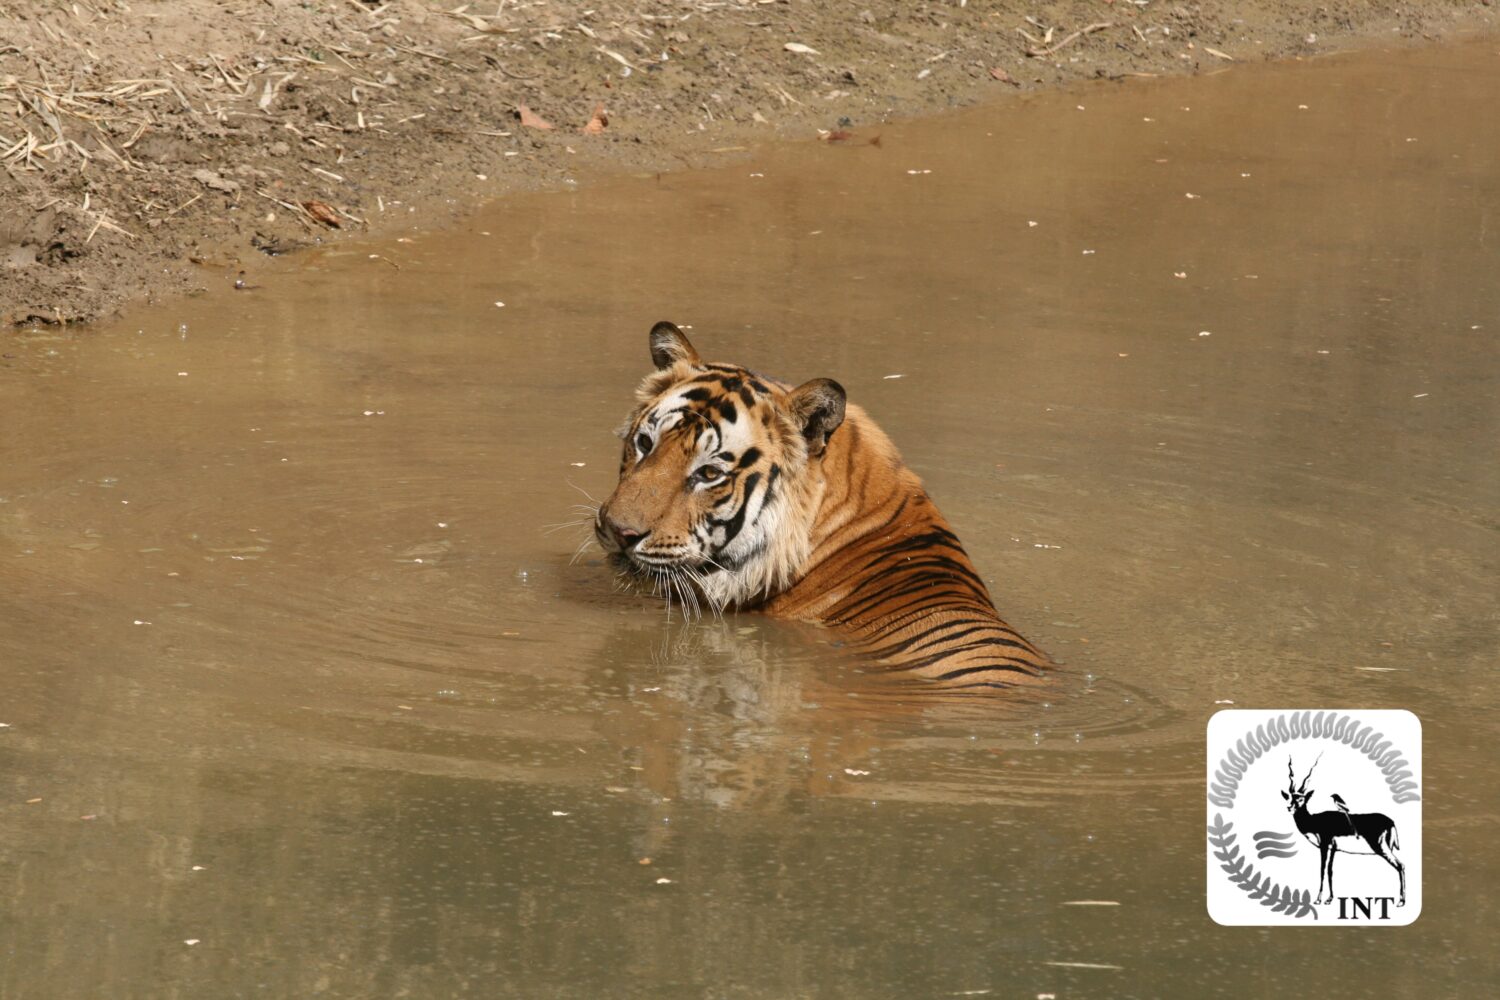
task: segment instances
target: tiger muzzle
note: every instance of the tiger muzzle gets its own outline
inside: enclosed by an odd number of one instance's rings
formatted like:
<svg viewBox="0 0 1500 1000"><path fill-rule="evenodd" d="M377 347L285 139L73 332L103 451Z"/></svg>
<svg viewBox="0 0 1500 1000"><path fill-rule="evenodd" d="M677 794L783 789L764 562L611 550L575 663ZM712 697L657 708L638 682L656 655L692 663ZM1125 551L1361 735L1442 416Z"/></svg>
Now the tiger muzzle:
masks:
<svg viewBox="0 0 1500 1000"><path fill-rule="evenodd" d="M596 525L596 532L600 537L601 541L612 544L615 550L622 553L630 553L650 532L615 518L608 511L602 511Z"/></svg>

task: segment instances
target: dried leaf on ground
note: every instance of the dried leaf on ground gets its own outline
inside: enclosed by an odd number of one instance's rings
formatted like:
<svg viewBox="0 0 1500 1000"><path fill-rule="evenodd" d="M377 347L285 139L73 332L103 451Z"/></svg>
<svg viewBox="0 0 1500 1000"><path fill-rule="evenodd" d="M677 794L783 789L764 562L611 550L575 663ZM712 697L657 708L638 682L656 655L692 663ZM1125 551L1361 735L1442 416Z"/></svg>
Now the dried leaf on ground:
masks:
<svg viewBox="0 0 1500 1000"><path fill-rule="evenodd" d="M601 134L609 122L603 104L598 103L595 108L589 122L580 129L585 134Z"/></svg>
<svg viewBox="0 0 1500 1000"><path fill-rule="evenodd" d="M791 52L800 54L817 55L821 53L809 46L802 43L794 42L789 42L784 45L785 50Z"/></svg>
<svg viewBox="0 0 1500 1000"><path fill-rule="evenodd" d="M554 126L536 114L527 106L523 103L516 106L521 126L546 130L554 129Z"/></svg>
<svg viewBox="0 0 1500 1000"><path fill-rule="evenodd" d="M317 221L332 228L341 228L340 222L337 213L331 206L324 202L316 200L301 201L301 206Z"/></svg>
<svg viewBox="0 0 1500 1000"><path fill-rule="evenodd" d="M998 81L1007 83L1018 88L1021 84L1002 67L994 67L989 70L991 77Z"/></svg>

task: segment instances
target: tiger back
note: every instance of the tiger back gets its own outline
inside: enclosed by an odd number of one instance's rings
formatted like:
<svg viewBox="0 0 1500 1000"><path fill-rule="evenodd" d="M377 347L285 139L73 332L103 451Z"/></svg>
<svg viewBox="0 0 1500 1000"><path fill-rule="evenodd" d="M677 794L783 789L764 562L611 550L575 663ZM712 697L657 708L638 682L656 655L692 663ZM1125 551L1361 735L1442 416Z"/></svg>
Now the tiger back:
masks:
<svg viewBox="0 0 1500 1000"><path fill-rule="evenodd" d="M704 362L680 329L665 321L652 328L649 345L656 370L638 387L636 408L619 431L625 442L618 485L598 511L593 529L600 545L625 572L649 581L690 608L702 601L715 609L749 609L838 628L869 669L952 689L1007 687L1041 680L1051 661L1002 619L955 533L879 426L831 379L817 379L794 387L735 365Z"/></svg>

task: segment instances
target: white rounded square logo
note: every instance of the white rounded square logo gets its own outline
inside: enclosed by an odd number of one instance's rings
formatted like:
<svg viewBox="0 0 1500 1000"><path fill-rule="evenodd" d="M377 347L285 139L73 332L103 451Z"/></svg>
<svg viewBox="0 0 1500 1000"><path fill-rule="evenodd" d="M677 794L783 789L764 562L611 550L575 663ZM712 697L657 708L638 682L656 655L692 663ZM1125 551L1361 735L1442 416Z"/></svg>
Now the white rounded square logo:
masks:
<svg viewBox="0 0 1500 1000"><path fill-rule="evenodd" d="M1422 825L1422 756L1420 719L1406 710L1313 709L1229 710L1214 713L1207 730L1207 903L1210 916L1220 925L1401 926L1414 922L1421 909Z"/></svg>

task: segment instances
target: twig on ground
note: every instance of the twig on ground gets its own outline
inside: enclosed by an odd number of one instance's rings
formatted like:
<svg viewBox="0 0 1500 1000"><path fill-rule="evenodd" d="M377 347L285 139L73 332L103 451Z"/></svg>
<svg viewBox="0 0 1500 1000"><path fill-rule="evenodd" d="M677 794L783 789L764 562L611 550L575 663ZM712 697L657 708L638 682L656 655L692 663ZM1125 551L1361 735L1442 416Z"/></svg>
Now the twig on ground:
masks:
<svg viewBox="0 0 1500 1000"><path fill-rule="evenodd" d="M440 54L417 48L391 43L391 47L398 50L410 52L430 59L474 71L477 67L449 58Z"/></svg>
<svg viewBox="0 0 1500 1000"><path fill-rule="evenodd" d="M170 218L174 216L199 200L204 196L201 191L190 199L174 208L166 214L163 218Z"/></svg>
<svg viewBox="0 0 1500 1000"><path fill-rule="evenodd" d="M1067 36L1057 43L1046 48L1030 48L1026 49L1026 55L1032 57L1042 57L1050 55L1060 50L1079 38L1112 27L1113 23L1102 22L1089 25Z"/></svg>

